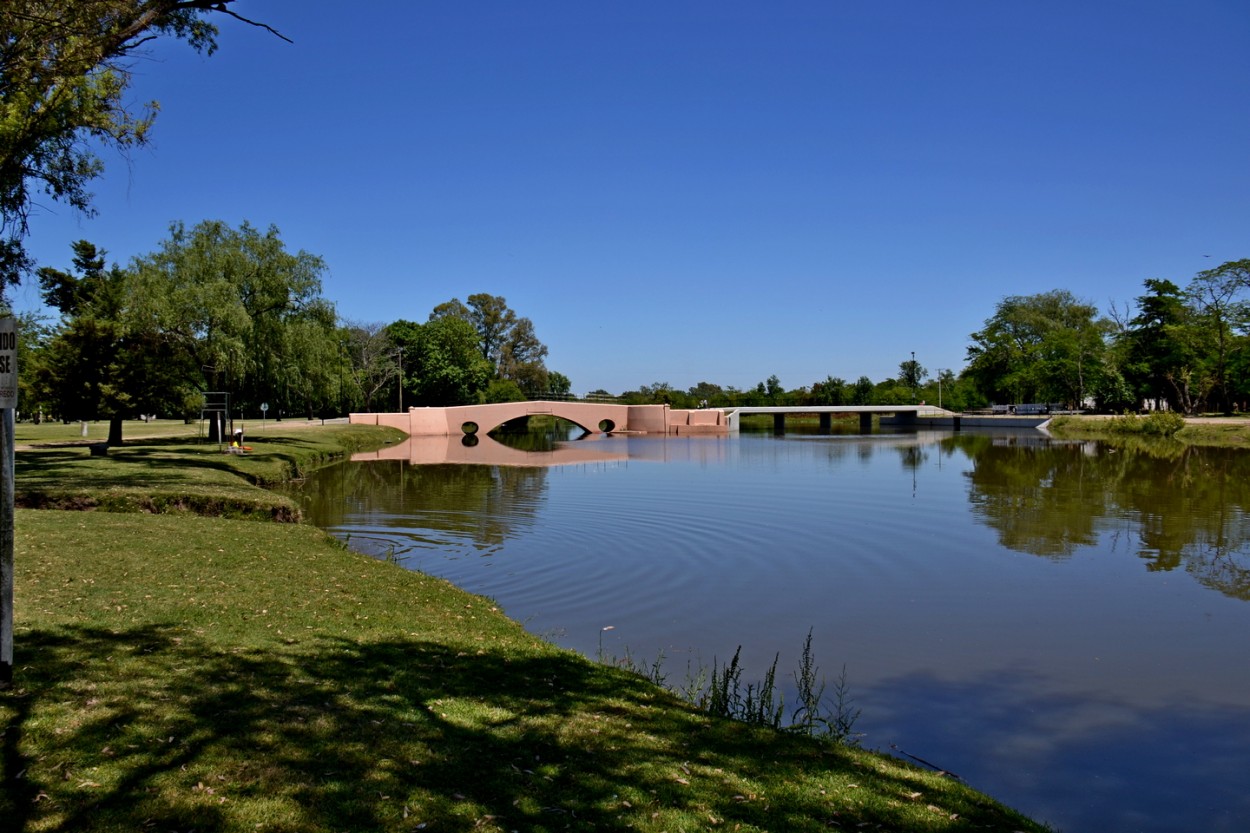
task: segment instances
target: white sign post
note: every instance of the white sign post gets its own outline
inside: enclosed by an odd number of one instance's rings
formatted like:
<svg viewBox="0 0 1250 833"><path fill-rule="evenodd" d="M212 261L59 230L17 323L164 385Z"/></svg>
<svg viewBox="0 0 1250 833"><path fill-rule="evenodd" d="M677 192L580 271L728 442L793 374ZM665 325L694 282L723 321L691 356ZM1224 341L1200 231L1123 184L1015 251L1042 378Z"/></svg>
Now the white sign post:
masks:
<svg viewBox="0 0 1250 833"><path fill-rule="evenodd" d="M15 538L14 529L15 500L14 483L14 445L15 411L17 404L17 337L16 320L11 316L0 317L0 689L10 688L13 677L13 583Z"/></svg>

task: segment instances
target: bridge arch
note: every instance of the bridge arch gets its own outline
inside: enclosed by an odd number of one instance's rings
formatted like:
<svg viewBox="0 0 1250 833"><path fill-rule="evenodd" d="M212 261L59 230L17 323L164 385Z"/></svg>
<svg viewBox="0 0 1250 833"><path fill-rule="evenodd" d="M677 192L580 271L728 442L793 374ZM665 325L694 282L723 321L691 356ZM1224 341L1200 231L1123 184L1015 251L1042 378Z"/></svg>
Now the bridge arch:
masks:
<svg viewBox="0 0 1250 833"><path fill-rule="evenodd" d="M608 433L615 429L619 416L611 413L610 409L622 407L602 404L543 401L533 402L532 401L451 407L446 409L449 426L453 433L478 434L490 434L507 422L538 415L550 416L568 421L588 433Z"/></svg>

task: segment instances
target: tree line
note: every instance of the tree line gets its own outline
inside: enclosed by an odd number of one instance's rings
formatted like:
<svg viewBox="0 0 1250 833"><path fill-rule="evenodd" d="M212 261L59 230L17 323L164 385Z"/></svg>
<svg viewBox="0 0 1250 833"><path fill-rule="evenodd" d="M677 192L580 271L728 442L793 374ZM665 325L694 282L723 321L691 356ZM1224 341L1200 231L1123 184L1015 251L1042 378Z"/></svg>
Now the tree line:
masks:
<svg viewBox="0 0 1250 833"><path fill-rule="evenodd" d="M213 220L189 228L177 222L155 252L135 258L128 266L107 265L105 252L86 240L74 243L71 268L42 267L36 272L43 301L60 315L55 323L36 313L20 315L21 408L25 417L110 421L110 443L120 443L123 420L149 415L201 417L216 393L228 394L229 415L267 416L337 416L353 410L376 410L421 405L452 405L568 394L569 379L545 368L546 347L537 337L532 321L509 308L505 298L481 293L439 304L424 323L401 320L386 324L342 323L321 291L325 262L308 252L288 253L275 226L263 232L245 223L237 229Z"/></svg>
<svg viewBox="0 0 1250 833"><path fill-rule="evenodd" d="M1185 414L1244 412L1250 405L1250 259L1241 259L1196 274L1183 289L1169 279L1145 279L1144 292L1130 303L1100 312L1096 305L1063 289L1001 298L982 328L970 335L963 370L941 369L934 376L913 357L900 363L897 376L875 382L864 375L852 382L833 376L787 391L775 374L753 388L741 389L703 382L682 391L663 381L645 385L614 398L631 403L663 402L680 408L784 405L795 406L934 404L956 411L982 409L995 404L1043 403L1067 409L1117 413L1146 410L1169 410ZM600 389L593 396L610 396Z"/></svg>
<svg viewBox="0 0 1250 833"><path fill-rule="evenodd" d="M1183 289L1171 280L1155 278L1144 280L1144 292L1122 308L1114 304L1101 315L1096 306L1064 290L1003 298L982 329L972 334L963 374L984 398L997 402L1054 402L1077 408L1116 412L1144 409L1166 409L1185 414L1244 411L1250 398L1250 259L1241 259L1198 272Z"/></svg>

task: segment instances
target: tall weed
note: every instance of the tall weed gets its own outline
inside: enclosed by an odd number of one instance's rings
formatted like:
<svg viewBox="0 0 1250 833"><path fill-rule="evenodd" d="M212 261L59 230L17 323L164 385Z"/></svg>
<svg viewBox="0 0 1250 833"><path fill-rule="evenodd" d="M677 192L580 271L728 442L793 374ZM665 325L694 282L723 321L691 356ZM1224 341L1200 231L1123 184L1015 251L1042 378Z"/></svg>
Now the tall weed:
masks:
<svg viewBox="0 0 1250 833"><path fill-rule="evenodd" d="M600 646L599 661L620 667L646 678L670 691L699 710L710 715L826 739L839 744L858 745L862 735L853 729L862 711L855 707L850 692L845 665L833 686L832 697L826 697L826 681L820 676L812 648L812 634L809 630L794 677L797 693L797 702L787 722L784 695L776 686L776 676L780 655L775 656L762 681L744 684L739 645L730 661L723 666L714 658L710 672L705 665L688 663L684 681L678 686L669 686L662 668L664 657L663 652L650 664L638 662L629 651L620 659L606 657Z"/></svg>

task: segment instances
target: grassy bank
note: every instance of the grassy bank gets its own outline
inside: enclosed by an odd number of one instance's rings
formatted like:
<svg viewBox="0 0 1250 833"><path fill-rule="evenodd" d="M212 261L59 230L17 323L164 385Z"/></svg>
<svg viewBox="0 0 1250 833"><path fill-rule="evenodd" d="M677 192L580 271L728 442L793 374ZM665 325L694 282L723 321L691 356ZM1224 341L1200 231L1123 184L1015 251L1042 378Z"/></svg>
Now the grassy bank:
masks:
<svg viewBox="0 0 1250 833"><path fill-rule="evenodd" d="M1250 447L1250 418L1204 417L1185 418L1183 428L1171 435L1170 439L1192 445L1232 447ZM1108 429L1112 419L1098 416L1059 416L1050 422L1048 429L1053 436L1066 439L1095 439L1110 440L1123 439L1126 435Z"/></svg>
<svg viewBox="0 0 1250 833"><path fill-rule="evenodd" d="M262 432L247 434L245 442L252 449L244 455L225 454L221 444L195 436L195 427L176 423L127 423L125 444L109 449L107 456L93 456L77 436L78 427L53 424L19 426L15 436L20 449L15 458L17 506L27 508L101 509L106 511L185 512L224 517L255 517L280 520L298 520L298 509L290 500L263 487L285 481L355 450L403 439L401 432L362 426L340 425L295 427L289 423L271 424Z"/></svg>
<svg viewBox="0 0 1250 833"><path fill-rule="evenodd" d="M16 687L0 695L3 830L25 831L646 830L1037 830L1041 828L948 778L863 751L703 716L639 677L556 648L524 631L492 603L443 582L355 554L312 527L193 515L20 510L17 517ZM89 467L78 489L93 498L91 477L128 489L154 469L172 495L179 459L197 488L212 492L201 468L224 471L195 452L155 439L160 453L92 459L129 475ZM338 441L309 434L280 444L292 472L300 470ZM68 461L19 451L19 490ZM252 489L266 477L247 470L248 459L220 455L223 466Z"/></svg>

